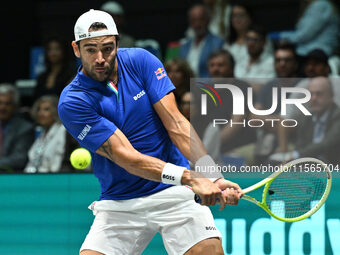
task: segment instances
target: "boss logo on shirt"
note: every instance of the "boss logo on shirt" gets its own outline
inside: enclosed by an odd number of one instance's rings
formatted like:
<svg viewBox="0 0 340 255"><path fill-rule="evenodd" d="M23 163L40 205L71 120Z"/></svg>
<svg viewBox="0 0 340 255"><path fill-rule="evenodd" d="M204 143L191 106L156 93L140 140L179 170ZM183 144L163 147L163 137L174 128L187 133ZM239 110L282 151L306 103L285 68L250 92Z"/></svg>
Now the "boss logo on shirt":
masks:
<svg viewBox="0 0 340 255"><path fill-rule="evenodd" d="M165 179L175 181L175 177L173 176L168 175L164 174L163 173L162 178Z"/></svg>
<svg viewBox="0 0 340 255"><path fill-rule="evenodd" d="M143 89L142 91L137 94L137 95L132 98L136 101L144 95L145 95L145 91Z"/></svg>

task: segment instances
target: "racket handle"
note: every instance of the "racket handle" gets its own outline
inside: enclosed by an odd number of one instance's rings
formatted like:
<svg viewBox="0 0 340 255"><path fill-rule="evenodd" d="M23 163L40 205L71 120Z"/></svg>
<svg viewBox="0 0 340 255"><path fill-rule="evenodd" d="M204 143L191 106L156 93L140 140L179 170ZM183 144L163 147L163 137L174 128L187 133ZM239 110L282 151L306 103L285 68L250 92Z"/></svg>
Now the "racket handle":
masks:
<svg viewBox="0 0 340 255"><path fill-rule="evenodd" d="M195 202L201 204L202 202L201 198L196 194L195 194L194 198ZM217 198L216 201L217 203L219 200L219 198Z"/></svg>
<svg viewBox="0 0 340 255"><path fill-rule="evenodd" d="M196 194L195 194L194 198L195 202L201 204L202 201L200 197Z"/></svg>

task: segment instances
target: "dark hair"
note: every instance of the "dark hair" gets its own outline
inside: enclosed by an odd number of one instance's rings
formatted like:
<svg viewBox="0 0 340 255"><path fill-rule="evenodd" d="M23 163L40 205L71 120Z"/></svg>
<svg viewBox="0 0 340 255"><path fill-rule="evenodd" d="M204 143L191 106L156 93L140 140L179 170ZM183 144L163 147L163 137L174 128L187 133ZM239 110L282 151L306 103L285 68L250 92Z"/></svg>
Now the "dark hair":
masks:
<svg viewBox="0 0 340 255"><path fill-rule="evenodd" d="M262 26L258 24L251 24L248 30L248 32L251 31L256 33L260 35L264 41L266 39L267 33L266 29Z"/></svg>
<svg viewBox="0 0 340 255"><path fill-rule="evenodd" d="M232 25L232 14L230 15L229 24L229 29L230 33L228 38L227 39L228 43L231 44L235 42L237 38L237 33L233 26ZM235 6L243 7L242 8L246 10L246 12L250 18L251 21L253 19L253 15L251 11L247 6L240 4L235 4L232 6L232 10Z"/></svg>
<svg viewBox="0 0 340 255"><path fill-rule="evenodd" d="M305 61L312 59L321 63L326 64L324 65L329 65L328 62L328 57L326 53L321 49L315 49L311 51L305 56Z"/></svg>
<svg viewBox="0 0 340 255"><path fill-rule="evenodd" d="M275 43L274 48L275 48L275 52L279 50L288 50L292 52L294 56L295 59L299 58L298 57L296 53L296 46L293 44L289 42L283 41L284 42L279 42Z"/></svg>
<svg viewBox="0 0 340 255"><path fill-rule="evenodd" d="M220 56L224 56L227 60L228 63L232 69L234 69L235 63L235 61L231 53L228 51L224 49L221 49L217 50L213 52L209 55L208 62L212 59L217 57Z"/></svg>
<svg viewBox="0 0 340 255"><path fill-rule="evenodd" d="M107 27L104 23L100 22L94 22L94 24L93 22L89 28L89 30L94 31L102 30L103 29L107 29ZM119 35L115 35L116 41L116 46L120 39L120 36ZM79 48L80 46L80 40L75 43L77 44Z"/></svg>
<svg viewBox="0 0 340 255"><path fill-rule="evenodd" d="M193 9L198 7L203 8L204 12L205 15L208 20L211 18L211 14L209 10L207 9L205 5L201 3L199 3L192 5L189 9L187 15L189 18L190 16L190 14Z"/></svg>
<svg viewBox="0 0 340 255"><path fill-rule="evenodd" d="M71 53L68 43L62 38L58 36L52 35L54 36L50 36L45 39L43 45L44 45L45 53L44 51L45 59L44 57L45 65L47 70L50 70L51 66L51 64L47 56L47 48L48 48L50 43L55 42L59 45L62 51L62 64L63 68L64 68L69 65L69 64Z"/></svg>
<svg viewBox="0 0 340 255"><path fill-rule="evenodd" d="M93 22L89 28L89 32L90 30L92 31L96 31L102 29L107 29L107 27L104 23L100 22L94 22L94 24Z"/></svg>
<svg viewBox="0 0 340 255"><path fill-rule="evenodd" d="M186 60L181 58L174 58L165 62L164 67L167 72L171 69L173 65L177 65L182 73L184 77L184 84L183 84L187 91L188 90L190 89L190 78L192 78L194 77L194 73Z"/></svg>
<svg viewBox="0 0 340 255"><path fill-rule="evenodd" d="M190 78L194 78L194 73L186 60L181 58L174 58L165 62L164 67L167 72L169 72L174 65L177 65L179 69L183 76L183 82L182 84L178 84L174 93L177 103L180 103L182 95L187 91L190 91Z"/></svg>

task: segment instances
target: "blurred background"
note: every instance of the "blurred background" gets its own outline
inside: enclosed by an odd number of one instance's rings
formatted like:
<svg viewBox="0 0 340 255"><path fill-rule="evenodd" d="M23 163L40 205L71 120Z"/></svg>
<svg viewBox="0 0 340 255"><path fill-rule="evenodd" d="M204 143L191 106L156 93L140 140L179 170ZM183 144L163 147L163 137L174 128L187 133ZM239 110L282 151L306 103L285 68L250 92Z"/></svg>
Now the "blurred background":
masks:
<svg viewBox="0 0 340 255"><path fill-rule="evenodd" d="M13 82L19 79L25 79L30 78L29 72L30 52L32 47L38 46L42 46L45 39L52 35L58 35L64 38L69 44L73 39L73 29L76 19L84 12L92 8L99 9L106 1L88 1L25 1L19 5L14 2L9 2L3 8L3 14L0 18L3 25L3 32L4 38L1 44L4 49L4 62L1 69L1 82ZM148 1L128 0L130 1L118 1L124 9L126 16L126 24L125 29L128 34L132 35L137 39L144 39L149 38L156 39L160 44L163 52L169 42L178 40L184 37L184 33L188 26L188 22L187 13L190 6L200 1L183 1L179 0L169 1L163 1L159 3ZM269 0L261 1L242 1L250 6L255 15L257 20L266 26L269 31L285 30L293 29L296 21L299 10L299 1L291 0L279 0L274 2Z"/></svg>
<svg viewBox="0 0 340 255"><path fill-rule="evenodd" d="M0 14L2 59L0 75L0 195L2 202L0 213L0 255L49 254L77 254L94 218L87 206L99 197L100 189L90 166L83 170L74 170L69 161L70 153L80 145L64 130L57 114L58 97L63 89L75 77L80 61L74 57L71 46L74 24L79 16L90 9L101 9L110 13L116 21L121 38L120 47L138 47L145 48L161 60L169 77L176 87L175 94L178 106L182 112L193 124L208 150L217 162L238 167L244 165L277 164L298 157L316 157L331 165L335 175L332 192L325 206L310 219L294 224L282 223L272 219L259 209L242 201L238 207L228 207L222 214L216 206L212 208L216 223L222 234L226 254L240 255L247 254L326 254L340 254L340 206L338 200L340 193L339 171L340 157L340 34L339 1L323 0L230 0L115 1L41 1L7 2ZM307 104L314 117L306 118L293 111L286 116L280 116L280 107L270 116L258 117L247 110L243 120L258 119L293 119L302 124L293 130L280 127L243 128L221 127L217 129L211 126L211 119L198 118L196 105L198 96L190 87L190 78L219 78L230 78L245 93L252 87L256 109L268 109L271 105L272 88L295 87L308 89L315 97ZM158 234L143 254L166 254L161 238ZM250 178L232 179L243 188L259 180ZM228 109L224 114L228 120L241 121ZM221 100L229 107L233 101L229 94ZM208 109L214 108L213 102L208 100Z"/></svg>

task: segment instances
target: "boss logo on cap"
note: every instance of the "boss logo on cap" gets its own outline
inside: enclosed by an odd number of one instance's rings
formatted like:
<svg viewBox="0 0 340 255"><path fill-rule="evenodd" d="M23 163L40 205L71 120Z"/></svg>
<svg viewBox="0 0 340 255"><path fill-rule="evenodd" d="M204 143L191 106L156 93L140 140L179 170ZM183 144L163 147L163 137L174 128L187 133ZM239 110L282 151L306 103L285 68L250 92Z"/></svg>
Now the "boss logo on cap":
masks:
<svg viewBox="0 0 340 255"><path fill-rule="evenodd" d="M85 38L86 36L86 34L83 34L79 35L80 40L81 38Z"/></svg>

